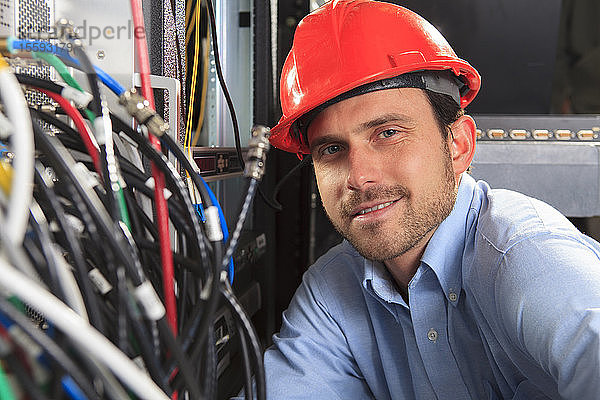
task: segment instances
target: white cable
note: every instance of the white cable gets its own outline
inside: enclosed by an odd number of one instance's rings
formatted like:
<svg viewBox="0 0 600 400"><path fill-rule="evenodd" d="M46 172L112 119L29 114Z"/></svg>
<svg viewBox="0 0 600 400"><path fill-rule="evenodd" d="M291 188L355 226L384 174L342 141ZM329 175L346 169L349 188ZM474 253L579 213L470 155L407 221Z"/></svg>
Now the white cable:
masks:
<svg viewBox="0 0 600 400"><path fill-rule="evenodd" d="M0 259L0 284L15 295L41 313L80 347L87 350L92 356L105 365L140 398L151 400L170 400L168 396L155 384L147 374L142 371L126 356L107 339L53 295L31 280L27 278L3 259Z"/></svg>
<svg viewBox="0 0 600 400"><path fill-rule="evenodd" d="M15 156L12 166L14 172L12 180L10 199L6 222L1 228L6 230L7 236L12 245L20 246L27 228L29 215L29 207L32 197L34 169L34 143L31 119L26 101L23 95L20 85L8 68L2 68L0 72L0 96L3 102L6 114L14 128L11 138L11 149Z"/></svg>

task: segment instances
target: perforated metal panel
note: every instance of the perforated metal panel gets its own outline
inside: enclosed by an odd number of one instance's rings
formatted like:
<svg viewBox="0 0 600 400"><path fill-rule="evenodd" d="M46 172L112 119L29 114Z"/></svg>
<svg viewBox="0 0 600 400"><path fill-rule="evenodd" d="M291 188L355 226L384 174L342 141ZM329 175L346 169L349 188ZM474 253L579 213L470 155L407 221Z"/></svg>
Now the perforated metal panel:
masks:
<svg viewBox="0 0 600 400"><path fill-rule="evenodd" d="M26 38L33 34L48 32L54 19L54 0L0 0L0 34L5 35L11 35L21 38ZM26 74L46 79L54 79L54 75L49 66L42 64L17 62L13 65L17 72ZM52 104L52 102L47 96L35 91L29 90L24 93L29 104L36 105Z"/></svg>

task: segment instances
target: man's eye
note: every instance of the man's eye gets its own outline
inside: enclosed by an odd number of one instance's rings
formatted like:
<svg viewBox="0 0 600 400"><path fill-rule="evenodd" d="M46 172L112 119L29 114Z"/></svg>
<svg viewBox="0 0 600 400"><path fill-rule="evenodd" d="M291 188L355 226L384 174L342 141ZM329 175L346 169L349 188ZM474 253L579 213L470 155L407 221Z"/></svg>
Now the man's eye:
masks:
<svg viewBox="0 0 600 400"><path fill-rule="evenodd" d="M383 131L381 131L378 135L379 137L384 138L389 138L399 133L400 132L394 129L387 129Z"/></svg>
<svg viewBox="0 0 600 400"><path fill-rule="evenodd" d="M322 154L325 155L331 155L340 151L341 147L340 145L329 145L322 150Z"/></svg>

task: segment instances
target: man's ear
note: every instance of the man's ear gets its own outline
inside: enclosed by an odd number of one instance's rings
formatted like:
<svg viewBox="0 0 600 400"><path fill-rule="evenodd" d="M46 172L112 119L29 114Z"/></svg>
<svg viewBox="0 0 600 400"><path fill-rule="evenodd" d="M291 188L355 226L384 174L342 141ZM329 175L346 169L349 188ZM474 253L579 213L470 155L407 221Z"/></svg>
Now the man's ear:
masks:
<svg viewBox="0 0 600 400"><path fill-rule="evenodd" d="M467 115L463 115L456 121L450 125L452 135L449 139L449 147L452 159L454 172L457 177L469 167L473 158L475 150L476 132L476 127L474 119Z"/></svg>

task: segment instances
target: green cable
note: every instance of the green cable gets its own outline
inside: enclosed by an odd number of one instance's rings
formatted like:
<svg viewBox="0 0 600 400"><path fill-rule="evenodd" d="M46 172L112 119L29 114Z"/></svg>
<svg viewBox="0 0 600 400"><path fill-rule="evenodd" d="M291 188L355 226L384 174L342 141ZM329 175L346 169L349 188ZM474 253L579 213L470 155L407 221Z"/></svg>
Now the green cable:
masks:
<svg viewBox="0 0 600 400"><path fill-rule="evenodd" d="M84 91L75 78L71 74L67 66L56 55L46 52L33 52L32 54L34 58L38 58L43 60L56 69L56 70L64 81L66 83L70 86L81 92ZM121 215L121 219L126 225L131 232L131 224L122 188L120 188L117 197L119 211ZM84 110L89 121L93 124L95 119L95 114L88 109Z"/></svg>
<svg viewBox="0 0 600 400"><path fill-rule="evenodd" d="M12 388L7 378L1 363L0 364L0 400L16 400L16 397Z"/></svg>
<svg viewBox="0 0 600 400"><path fill-rule="evenodd" d="M131 223L125 199L123 190L119 184L119 189L117 193L117 198L119 211L121 215L121 219L125 224L129 230L130 231L132 230Z"/></svg>
<svg viewBox="0 0 600 400"><path fill-rule="evenodd" d="M7 300L19 311L23 314L25 315L27 311L25 306L21 300L17 296L11 295Z"/></svg>
<svg viewBox="0 0 600 400"><path fill-rule="evenodd" d="M44 60L50 65L54 67L64 81L70 86L76 89L81 92L85 92L84 91L75 78L71 75L67 66L56 55L46 52L32 52L33 57ZM93 123L95 119L95 115L89 110L87 109L83 112L85 112L88 119Z"/></svg>

